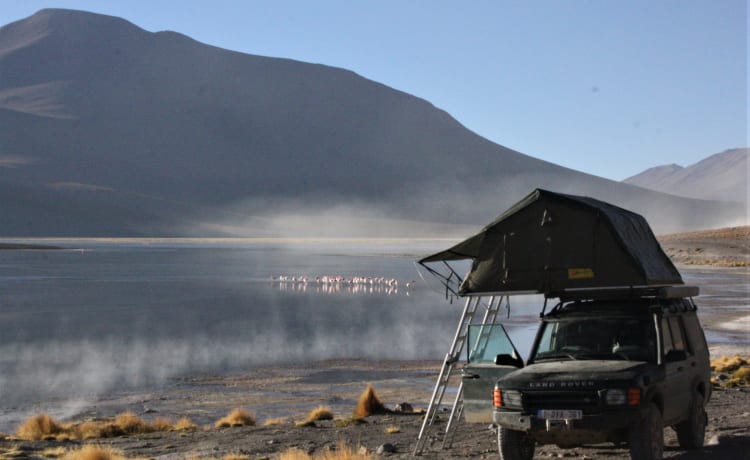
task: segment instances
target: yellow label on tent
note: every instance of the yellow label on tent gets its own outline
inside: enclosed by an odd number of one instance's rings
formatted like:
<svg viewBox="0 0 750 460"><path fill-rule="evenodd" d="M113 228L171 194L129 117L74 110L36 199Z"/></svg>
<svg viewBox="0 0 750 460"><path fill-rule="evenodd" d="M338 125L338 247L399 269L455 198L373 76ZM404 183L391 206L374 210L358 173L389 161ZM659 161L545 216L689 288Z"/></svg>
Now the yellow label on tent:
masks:
<svg viewBox="0 0 750 460"><path fill-rule="evenodd" d="M568 268L568 278L572 280L573 279L583 279L594 278L594 273L592 269L588 268Z"/></svg>

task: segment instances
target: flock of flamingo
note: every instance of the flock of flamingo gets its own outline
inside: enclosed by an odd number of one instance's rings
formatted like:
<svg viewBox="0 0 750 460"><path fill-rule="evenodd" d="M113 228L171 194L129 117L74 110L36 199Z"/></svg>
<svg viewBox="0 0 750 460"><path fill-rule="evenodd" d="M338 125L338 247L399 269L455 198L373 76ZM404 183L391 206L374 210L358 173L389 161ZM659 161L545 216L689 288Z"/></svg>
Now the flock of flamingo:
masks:
<svg viewBox="0 0 750 460"><path fill-rule="evenodd" d="M271 280L273 285L283 290L307 291L308 287L316 292L329 293L339 292L360 293L383 293L389 295L398 293L399 286L399 282L396 278L356 276L348 277L341 275L331 275L317 276L313 278L305 276L274 275ZM403 284L406 289L407 293L414 287L415 279Z"/></svg>

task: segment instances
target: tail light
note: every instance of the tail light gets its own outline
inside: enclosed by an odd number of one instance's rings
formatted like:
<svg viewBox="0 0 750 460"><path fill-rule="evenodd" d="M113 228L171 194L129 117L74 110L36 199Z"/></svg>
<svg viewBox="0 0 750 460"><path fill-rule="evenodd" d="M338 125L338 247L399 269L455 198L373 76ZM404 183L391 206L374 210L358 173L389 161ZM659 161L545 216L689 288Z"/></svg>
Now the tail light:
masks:
<svg viewBox="0 0 750 460"><path fill-rule="evenodd" d="M493 406L496 407L502 407L503 405L502 392L500 389L495 388L493 394Z"/></svg>
<svg viewBox="0 0 750 460"><path fill-rule="evenodd" d="M639 388L629 388L627 393L628 395L628 405L639 405L641 401L641 392Z"/></svg>

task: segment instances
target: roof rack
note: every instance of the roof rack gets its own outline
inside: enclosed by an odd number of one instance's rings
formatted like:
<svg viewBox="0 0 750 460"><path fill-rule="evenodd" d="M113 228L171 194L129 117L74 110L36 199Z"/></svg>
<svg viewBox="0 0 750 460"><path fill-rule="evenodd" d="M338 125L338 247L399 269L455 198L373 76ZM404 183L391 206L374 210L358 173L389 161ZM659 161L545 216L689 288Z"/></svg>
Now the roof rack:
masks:
<svg viewBox="0 0 750 460"><path fill-rule="evenodd" d="M619 286L600 288L580 288L563 290L546 294L545 298L558 298L562 301L592 299L622 299L645 298L657 298L661 299L682 298L694 297L699 295L699 288L696 286L688 286L683 285L679 286Z"/></svg>

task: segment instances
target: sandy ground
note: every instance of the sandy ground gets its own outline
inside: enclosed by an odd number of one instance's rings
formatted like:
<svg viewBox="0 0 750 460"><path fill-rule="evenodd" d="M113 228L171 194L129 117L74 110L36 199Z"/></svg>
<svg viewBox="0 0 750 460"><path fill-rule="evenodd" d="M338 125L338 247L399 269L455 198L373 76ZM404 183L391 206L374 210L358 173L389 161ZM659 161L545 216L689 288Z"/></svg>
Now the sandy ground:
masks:
<svg viewBox="0 0 750 460"><path fill-rule="evenodd" d="M735 227L659 236L658 239L666 253L675 264L692 265L705 265L725 267L745 267L750 266L750 226Z"/></svg>
<svg viewBox="0 0 750 460"><path fill-rule="evenodd" d="M298 448L310 453L319 452L342 441L374 452L385 443L391 444L396 451L383 455L392 458L410 458L421 423L420 414L388 414L367 417L362 424L343 426L341 420L350 419L358 397L370 382L387 408L406 401L419 408L426 406L439 363L431 362L368 362L347 360L322 362L309 366L284 366L258 370L251 375L223 377L208 376L175 382L158 393L128 395L104 401L77 419L93 418L127 409L139 412L144 419L187 415L202 426L193 432L165 432L98 440L102 444L109 444L123 450L129 457L174 459L190 457L219 458L229 454L242 454L254 459L272 459L285 449ZM674 431L665 429L666 457L684 459L746 459L750 450L750 389L716 389L707 408L709 423L705 446L701 451L687 452L678 448ZM488 424L459 423L452 448L439 449L448 413L442 412L439 421L429 433L428 444L421 458L431 459L470 458L497 458L495 434ZM608 445L562 450L552 446L537 446L535 458L588 458L629 459L628 450ZM51 441L29 442L0 440L0 450L14 450L22 454L14 458L40 458L43 451L57 446L76 447L80 443ZM255 414L259 426L216 429L211 424L234 407L246 408ZM303 420L310 409L322 404L331 407L337 420L316 422L314 427L296 427L293 422ZM284 425L263 427L264 420L279 416L285 410L294 414ZM386 433L388 427L398 429L397 433Z"/></svg>

